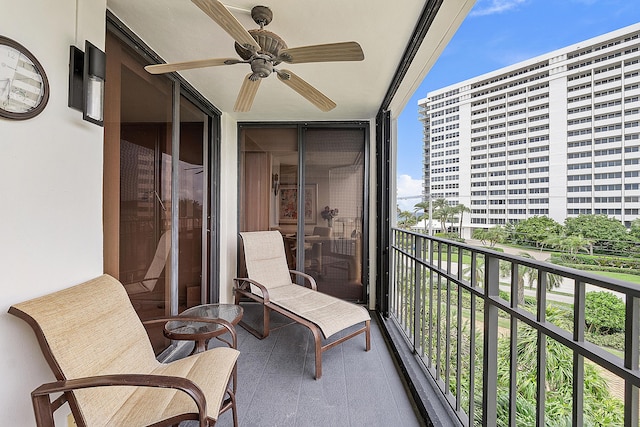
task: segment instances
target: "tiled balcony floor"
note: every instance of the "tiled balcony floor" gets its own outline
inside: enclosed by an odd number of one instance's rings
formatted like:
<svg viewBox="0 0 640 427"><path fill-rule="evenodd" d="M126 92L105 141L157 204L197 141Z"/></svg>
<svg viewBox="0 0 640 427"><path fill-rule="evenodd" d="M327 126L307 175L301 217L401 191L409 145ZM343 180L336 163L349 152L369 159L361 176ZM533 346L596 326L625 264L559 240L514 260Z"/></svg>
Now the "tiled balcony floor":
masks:
<svg viewBox="0 0 640 427"><path fill-rule="evenodd" d="M371 351L365 352L365 340L363 335L354 338L323 353L323 373L320 380L314 380L314 350L312 334L303 326L294 324L272 332L268 338L260 341L242 328L237 327L239 349L237 402L239 425L244 426L418 426L425 424L414 410L411 398L407 393L376 321L372 318L371 331ZM260 310L258 306L244 305L245 309L244 319L251 322ZM220 417L216 426L233 426L231 413L227 412ZM272 313L272 327L283 323L287 320L276 313Z"/></svg>

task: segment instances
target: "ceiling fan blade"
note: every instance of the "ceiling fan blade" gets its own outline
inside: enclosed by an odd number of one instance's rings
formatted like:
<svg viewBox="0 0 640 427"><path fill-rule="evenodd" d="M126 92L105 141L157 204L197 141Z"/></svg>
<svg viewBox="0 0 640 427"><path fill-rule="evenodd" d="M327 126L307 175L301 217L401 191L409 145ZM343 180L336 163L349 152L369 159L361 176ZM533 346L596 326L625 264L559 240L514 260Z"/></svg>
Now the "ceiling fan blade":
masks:
<svg viewBox="0 0 640 427"><path fill-rule="evenodd" d="M324 112L327 112L336 107L336 104L330 99L308 83L290 71L288 70L282 70L277 73L279 81L280 80Z"/></svg>
<svg viewBox="0 0 640 427"><path fill-rule="evenodd" d="M237 42L244 48L253 47L256 51L260 49L259 45L242 25L220 1L216 0L191 0L197 6L211 18Z"/></svg>
<svg viewBox="0 0 640 427"><path fill-rule="evenodd" d="M250 110L259 87L262 79L260 78L252 81L249 77L254 73L248 73L244 80L234 106L234 112L247 112Z"/></svg>
<svg viewBox="0 0 640 427"><path fill-rule="evenodd" d="M292 48L282 49L279 54L279 59L285 62L294 64L298 63L319 62L352 61L360 61L364 59L364 54L360 45L356 42L346 42L305 46Z"/></svg>
<svg viewBox="0 0 640 427"><path fill-rule="evenodd" d="M172 63L163 64L149 65L144 67L146 71L152 74L159 74L183 70L207 67L226 65L231 65L236 63L243 62L235 58L215 58L211 59L207 59Z"/></svg>

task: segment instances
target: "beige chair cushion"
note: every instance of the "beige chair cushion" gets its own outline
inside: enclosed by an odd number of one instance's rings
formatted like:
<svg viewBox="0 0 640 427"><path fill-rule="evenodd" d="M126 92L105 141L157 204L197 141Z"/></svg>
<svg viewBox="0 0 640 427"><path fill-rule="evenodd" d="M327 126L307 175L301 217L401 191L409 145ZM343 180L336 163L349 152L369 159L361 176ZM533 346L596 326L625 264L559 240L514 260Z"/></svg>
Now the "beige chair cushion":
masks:
<svg viewBox="0 0 640 427"><path fill-rule="evenodd" d="M216 348L167 364L162 364L150 374L184 377L194 381L205 394L207 405L207 415L215 421L218 417L218 412L224 398L224 393L239 353L229 348ZM197 408L193 400L186 394L176 390L153 388L134 388L133 392L122 407L114 414L106 425L121 426L146 425L168 418L174 415L189 412L197 412Z"/></svg>
<svg viewBox="0 0 640 427"><path fill-rule="evenodd" d="M268 289L291 284L291 278L286 260L286 256L284 250L284 242L281 234L277 231L265 231L259 232L240 233L241 237L242 235L247 272L249 278L258 282ZM261 295L259 291L252 288L252 292Z"/></svg>
<svg viewBox="0 0 640 427"><path fill-rule="evenodd" d="M312 322L320 328L324 337L327 338L338 332L356 324L370 320L370 315L365 308L317 291L294 284L270 289L270 298L273 303Z"/></svg>
<svg viewBox="0 0 640 427"><path fill-rule="evenodd" d="M145 374L176 375L194 380L211 399L207 408L210 417L216 420L225 387L215 388L218 382L228 383L238 352L229 348L221 348L199 354L183 360L164 365L157 361L145 329L132 306L122 284L111 276L103 275L88 282L13 306L31 317L41 329L53 356L65 378L70 379L109 374ZM174 410L182 414L187 406L197 412L195 404L186 394L174 390L128 387L97 387L74 392L80 408L89 425L145 425L150 423L148 416L161 420ZM128 418L145 420L142 424L130 422ZM156 412L158 407L164 408L162 412Z"/></svg>
<svg viewBox="0 0 640 427"><path fill-rule="evenodd" d="M370 320L369 313L365 308L317 291L292 283L286 260L282 235L277 231L253 232L241 233L243 241L248 278L257 281L268 289L271 303L275 304L317 325L326 339L337 332L361 322ZM260 295L260 292L252 289L253 293Z"/></svg>

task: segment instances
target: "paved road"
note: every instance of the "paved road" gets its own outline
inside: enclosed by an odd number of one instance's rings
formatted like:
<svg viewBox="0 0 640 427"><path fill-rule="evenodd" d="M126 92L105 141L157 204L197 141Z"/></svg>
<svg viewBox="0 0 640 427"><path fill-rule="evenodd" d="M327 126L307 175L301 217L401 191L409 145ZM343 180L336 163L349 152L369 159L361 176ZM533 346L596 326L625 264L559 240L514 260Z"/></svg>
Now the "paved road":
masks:
<svg viewBox="0 0 640 427"><path fill-rule="evenodd" d="M531 255L534 259L542 261L546 261L551 257L551 253L546 251L529 249L515 248L506 245L496 244L495 246L504 250L505 253L513 255L518 255L525 252ZM465 243L475 246L483 247L482 242L478 240L469 239L465 239Z"/></svg>
<svg viewBox="0 0 640 427"><path fill-rule="evenodd" d="M554 292L547 292L547 298L555 301L573 304L574 300L573 296L574 288L574 282L570 279L564 279L558 288L554 288ZM550 252L539 250L518 248L514 248L506 245L496 244L496 247L503 249L505 253L512 255L519 255L523 252L530 254L535 259L541 261L548 261L551 256ZM525 286L525 295L536 297L536 289L531 289ZM476 246L483 246L479 240L467 239L466 243ZM500 286L501 290L510 291L510 286ZM570 295L562 295L555 292L562 292ZM587 285L588 291L597 289L591 289Z"/></svg>

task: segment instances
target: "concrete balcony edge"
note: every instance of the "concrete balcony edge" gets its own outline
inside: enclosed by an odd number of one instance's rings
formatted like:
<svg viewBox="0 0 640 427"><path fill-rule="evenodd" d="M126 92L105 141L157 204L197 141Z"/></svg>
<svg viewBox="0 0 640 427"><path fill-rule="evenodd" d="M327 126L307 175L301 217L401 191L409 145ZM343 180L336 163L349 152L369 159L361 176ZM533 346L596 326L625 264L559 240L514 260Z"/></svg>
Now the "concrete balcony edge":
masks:
<svg viewBox="0 0 640 427"><path fill-rule="evenodd" d="M376 312L382 332L389 345L391 353L394 357L401 375L417 407L417 410L422 417L426 426L445 427L462 426L462 424L438 387L434 380L423 368L420 362L396 325L391 319L386 319Z"/></svg>

